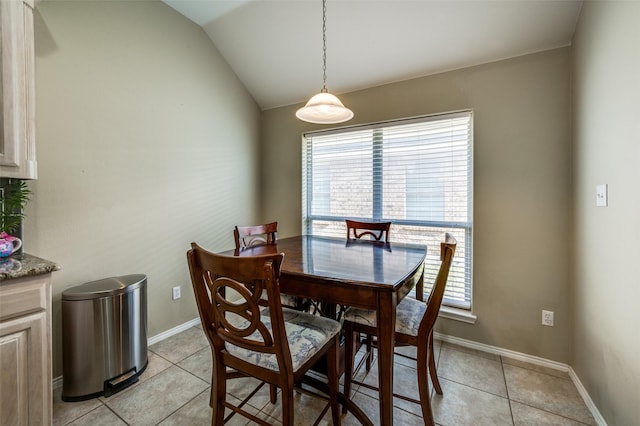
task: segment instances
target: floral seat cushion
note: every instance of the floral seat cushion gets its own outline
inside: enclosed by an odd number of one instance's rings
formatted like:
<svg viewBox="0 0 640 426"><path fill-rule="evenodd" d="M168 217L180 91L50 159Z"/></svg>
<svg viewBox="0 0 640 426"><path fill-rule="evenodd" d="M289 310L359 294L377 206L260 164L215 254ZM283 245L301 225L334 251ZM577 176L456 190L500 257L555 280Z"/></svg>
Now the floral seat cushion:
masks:
<svg viewBox="0 0 640 426"><path fill-rule="evenodd" d="M426 310L426 303L406 296L397 306L396 317L396 324L395 331L402 334L414 336L418 336L418 329L423 316ZM376 312L372 310L368 310L355 308L349 308L345 314L345 321L361 324L367 326L376 327Z"/></svg>
<svg viewBox="0 0 640 426"><path fill-rule="evenodd" d="M282 293L280 297L281 299L281 305L284 307L296 309L298 308L300 298L287 294ZM267 300L267 294L265 289L261 295L261 299L265 301Z"/></svg>
<svg viewBox="0 0 640 426"><path fill-rule="evenodd" d="M334 320L283 307L282 309L287 337L292 358L293 371L296 371L320 349L341 330L341 324ZM267 354L249 350L227 343L226 348L230 354L258 366L278 371L278 366L276 356L272 354ZM271 322L267 308L262 311L261 320L271 332ZM241 329L246 328L249 322L245 320L240 320L233 325ZM247 338L262 341L261 337L257 331Z"/></svg>
<svg viewBox="0 0 640 426"><path fill-rule="evenodd" d="M298 304L298 299L297 297L286 294L281 294L281 303L284 307L297 308Z"/></svg>

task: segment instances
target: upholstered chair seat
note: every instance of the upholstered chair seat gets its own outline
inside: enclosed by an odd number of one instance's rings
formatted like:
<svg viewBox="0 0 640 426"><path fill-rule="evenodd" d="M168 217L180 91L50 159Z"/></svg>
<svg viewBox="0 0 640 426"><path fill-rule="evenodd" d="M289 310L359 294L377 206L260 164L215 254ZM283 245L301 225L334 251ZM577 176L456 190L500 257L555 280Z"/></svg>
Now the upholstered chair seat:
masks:
<svg viewBox="0 0 640 426"><path fill-rule="evenodd" d="M282 306L286 334L292 358L292 366L294 373L341 331L341 324L337 321L288 308ZM258 352L246 349L227 343L226 350L236 357L258 366L272 370L278 371L278 363L275 355ZM261 322L265 324L270 333L272 333L270 315L268 309L264 309L261 314ZM229 321L239 329L246 329L249 325L249 321L243 319ZM260 334L256 331L246 338L261 341Z"/></svg>
<svg viewBox="0 0 640 426"><path fill-rule="evenodd" d="M395 332L412 336L418 336L418 329L422 319L427 309L426 303L412 298L406 297L397 305L396 318L396 323ZM355 308L351 308L346 311L344 319L351 322L371 327L377 327L376 320L376 312L372 310L368 310Z"/></svg>

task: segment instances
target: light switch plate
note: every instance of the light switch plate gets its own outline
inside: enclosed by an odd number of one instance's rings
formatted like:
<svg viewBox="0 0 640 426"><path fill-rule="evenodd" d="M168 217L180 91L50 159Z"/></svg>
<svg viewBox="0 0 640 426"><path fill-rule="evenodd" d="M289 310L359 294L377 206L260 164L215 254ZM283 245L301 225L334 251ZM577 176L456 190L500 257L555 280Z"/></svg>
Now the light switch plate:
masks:
<svg viewBox="0 0 640 426"><path fill-rule="evenodd" d="M179 286L177 286L172 288L172 300L176 300L180 298L181 296L181 287Z"/></svg>
<svg viewBox="0 0 640 426"><path fill-rule="evenodd" d="M608 191L607 184L596 185L596 206L600 207L604 207L608 206Z"/></svg>

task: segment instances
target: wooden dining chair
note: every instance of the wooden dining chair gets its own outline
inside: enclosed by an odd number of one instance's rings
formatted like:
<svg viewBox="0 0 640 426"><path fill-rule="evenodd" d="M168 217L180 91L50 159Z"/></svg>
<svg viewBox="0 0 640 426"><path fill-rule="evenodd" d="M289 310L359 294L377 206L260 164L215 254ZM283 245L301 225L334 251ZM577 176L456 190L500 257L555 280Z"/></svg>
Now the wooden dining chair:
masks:
<svg viewBox="0 0 640 426"><path fill-rule="evenodd" d="M390 230L392 222L367 222L351 220L345 220L347 231L347 242L358 241L376 243L382 243L389 244ZM366 371L370 371L372 360L373 362L373 353L372 349L373 343L373 338L370 334L365 337L366 350L363 359L365 363Z"/></svg>
<svg viewBox="0 0 640 426"><path fill-rule="evenodd" d="M234 235L236 250L249 248L257 245L268 244L275 244L277 241L277 230L278 222L272 222L267 224L247 226L236 226L234 230Z"/></svg>
<svg viewBox="0 0 640 426"><path fill-rule="evenodd" d="M338 401L338 351L341 326L337 321L282 307L280 301L279 276L284 253L256 256L226 256L210 253L193 242L187 256L193 288L203 329L210 343L213 361L210 402L213 409L212 425L221 425L230 417L224 418L225 407L261 425L270 425L241 408L245 401L237 406L226 400L226 380L249 376L278 387L282 390L282 425L294 425L294 385L301 381L306 371L326 354L328 373L329 403L331 407L333 424L340 425L340 415ZM260 303L263 291L267 294L268 309L264 309ZM230 300L226 297L232 292L237 296Z"/></svg>
<svg viewBox="0 0 640 426"><path fill-rule="evenodd" d="M406 296L397 306L395 334L396 345L409 345L417 347L417 368L418 384L420 400L393 394L404 399L420 404L425 424L434 425L430 401L428 381L430 375L435 390L439 394L443 393L436 373L433 349L433 328L439 312L457 243L456 239L451 234L446 233L444 242L440 243L440 268L429 297L426 303ZM350 308L346 312L344 317L345 345L345 371L344 392L348 399L351 390L355 351L355 342L361 333L376 335L376 311Z"/></svg>
<svg viewBox="0 0 640 426"><path fill-rule="evenodd" d="M265 224L246 226L235 226L234 231L234 236L236 251L244 250L264 245L268 246L277 244L277 231L278 221ZM281 294L281 301L282 305L291 308L301 310L309 310L309 302L300 298L286 294Z"/></svg>

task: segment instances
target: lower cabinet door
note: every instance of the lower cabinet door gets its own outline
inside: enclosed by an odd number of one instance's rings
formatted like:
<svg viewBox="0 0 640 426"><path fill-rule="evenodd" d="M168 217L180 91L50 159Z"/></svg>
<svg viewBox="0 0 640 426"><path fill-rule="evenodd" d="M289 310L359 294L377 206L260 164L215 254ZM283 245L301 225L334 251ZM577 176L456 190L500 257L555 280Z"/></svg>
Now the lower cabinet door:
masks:
<svg viewBox="0 0 640 426"><path fill-rule="evenodd" d="M50 415L52 402L49 355L49 351L46 331L47 325L46 311L36 313L1 322L0 327L0 414L0 425L48 425L51 419Z"/></svg>

